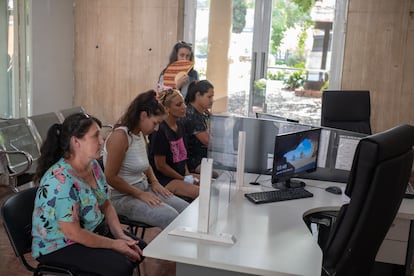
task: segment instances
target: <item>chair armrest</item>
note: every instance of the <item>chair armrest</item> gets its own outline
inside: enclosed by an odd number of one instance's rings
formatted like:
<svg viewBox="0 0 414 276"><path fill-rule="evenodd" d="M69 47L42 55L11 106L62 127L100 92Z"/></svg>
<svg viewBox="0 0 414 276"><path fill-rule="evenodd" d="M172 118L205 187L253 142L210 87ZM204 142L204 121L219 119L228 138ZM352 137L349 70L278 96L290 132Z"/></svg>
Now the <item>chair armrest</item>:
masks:
<svg viewBox="0 0 414 276"><path fill-rule="evenodd" d="M17 151L19 150L13 151L7 151L1 150L0 153L0 166L2 166L7 172L10 178L11 177L15 177L21 175L30 169L31 166L33 162L33 160L32 156L28 153L24 151ZM9 161L8 163L7 155L23 155L26 160L26 166L21 169L20 170L15 172L15 171L10 170Z"/></svg>

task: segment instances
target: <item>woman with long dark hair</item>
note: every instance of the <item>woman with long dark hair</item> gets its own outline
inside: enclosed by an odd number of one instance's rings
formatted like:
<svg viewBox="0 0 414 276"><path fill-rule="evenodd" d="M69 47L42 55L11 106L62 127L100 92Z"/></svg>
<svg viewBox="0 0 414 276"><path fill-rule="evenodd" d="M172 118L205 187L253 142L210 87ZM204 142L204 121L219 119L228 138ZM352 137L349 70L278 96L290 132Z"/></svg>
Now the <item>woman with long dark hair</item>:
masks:
<svg viewBox="0 0 414 276"><path fill-rule="evenodd" d="M49 130L45 141L41 148L41 155L34 180L38 187L33 214L32 235L32 255L41 263L67 267L81 275L131 275L138 261L142 259L142 253L141 249L145 246L145 242L123 231L120 224L116 213L107 195L108 190L106 180L101 168L96 159L100 157L103 140L100 133L101 121L89 115L81 113L76 113L66 118L63 124L54 124Z"/></svg>

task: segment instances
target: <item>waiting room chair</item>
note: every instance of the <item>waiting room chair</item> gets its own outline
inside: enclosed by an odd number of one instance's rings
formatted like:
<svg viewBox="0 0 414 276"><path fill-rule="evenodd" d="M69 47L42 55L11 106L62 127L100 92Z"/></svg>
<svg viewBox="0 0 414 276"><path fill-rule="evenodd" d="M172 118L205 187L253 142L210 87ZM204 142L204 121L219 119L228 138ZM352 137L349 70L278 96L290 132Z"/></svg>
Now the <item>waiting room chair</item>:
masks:
<svg viewBox="0 0 414 276"><path fill-rule="evenodd" d="M38 137L40 141L40 146L46 139L49 128L54 124L57 123L61 123L61 120L57 114L58 113L52 112L48 112L50 113L38 114L40 115L35 115L28 117L28 123L32 130Z"/></svg>
<svg viewBox="0 0 414 276"><path fill-rule="evenodd" d="M18 191L18 186L32 181L32 177L36 170L37 161L40 156L39 145L40 141L37 140L29 126L25 118L20 118L18 119L12 119L0 122L0 151L7 152L5 155L6 159L3 159L2 165L5 169L7 167L9 172L14 178L9 181L13 190ZM20 154L12 154L12 152L20 152Z"/></svg>
<svg viewBox="0 0 414 276"><path fill-rule="evenodd" d="M364 276L369 275L375 262L376 255L398 211L408 183L413 161L414 125L401 125L386 131L362 138L357 147L354 157L352 166L345 193L350 199L349 203L343 205L328 231L324 232L328 238L319 239L324 242L320 244L323 254L323 275L349 276ZM306 222L311 217L316 215L325 226L329 226L330 216L324 222L322 218L323 212L318 214L311 214L304 218Z"/></svg>
<svg viewBox="0 0 414 276"><path fill-rule="evenodd" d="M153 226L139 221L135 221L130 219L126 216L122 215L118 215L118 218L121 224L127 225L130 233L135 235L136 236L140 228L142 229L140 237L142 239L144 239L144 237L146 229L155 227Z"/></svg>
<svg viewBox="0 0 414 276"><path fill-rule="evenodd" d="M369 91L365 91L349 90L345 91L337 90L324 90L322 94L321 121L321 126L323 126L340 129L367 134L372 134L371 130L370 119L371 113L370 96Z"/></svg>
<svg viewBox="0 0 414 276"><path fill-rule="evenodd" d="M32 225L32 215L34 207L34 203L37 187L32 187L11 195L2 205L1 210L3 225L14 251L16 255L21 261L26 269L32 272L34 276L47 275L75 275L73 272L66 268L39 264L36 266L31 266L25 256L31 252L32 237L31 233Z"/></svg>
<svg viewBox="0 0 414 276"><path fill-rule="evenodd" d="M21 151L5 151L0 149L0 184L5 186L9 186L14 192L19 192L18 183L18 177L22 175L29 170L32 164L32 159L31 155L25 152ZM12 170L9 165L9 160L13 156L18 156L19 154L22 158L26 160L26 167L21 167L17 170Z"/></svg>
<svg viewBox="0 0 414 276"><path fill-rule="evenodd" d="M85 113L85 109L81 106L74 106L76 107L72 107L60 110L59 113L61 117L61 121L63 122L65 118L66 118L70 115L76 113Z"/></svg>

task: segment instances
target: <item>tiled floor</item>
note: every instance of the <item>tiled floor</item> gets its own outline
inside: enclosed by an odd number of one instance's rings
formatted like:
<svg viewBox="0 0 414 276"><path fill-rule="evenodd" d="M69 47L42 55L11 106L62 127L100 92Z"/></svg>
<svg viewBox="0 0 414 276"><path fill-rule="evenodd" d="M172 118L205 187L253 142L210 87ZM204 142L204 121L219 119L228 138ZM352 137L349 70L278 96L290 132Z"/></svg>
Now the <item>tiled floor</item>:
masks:
<svg viewBox="0 0 414 276"><path fill-rule="evenodd" d="M0 254L1 258L0 265L0 276L27 276L31 275L33 274L24 269L24 267L14 253L4 229L3 226L0 226ZM171 276L175 275L175 263L167 261L159 260L151 258L146 258L141 265L141 276ZM160 229L156 228L146 229L145 237L144 238L147 243L149 242L159 233ZM0 204L2 204L7 197L12 193L10 189L4 186L0 186Z"/></svg>

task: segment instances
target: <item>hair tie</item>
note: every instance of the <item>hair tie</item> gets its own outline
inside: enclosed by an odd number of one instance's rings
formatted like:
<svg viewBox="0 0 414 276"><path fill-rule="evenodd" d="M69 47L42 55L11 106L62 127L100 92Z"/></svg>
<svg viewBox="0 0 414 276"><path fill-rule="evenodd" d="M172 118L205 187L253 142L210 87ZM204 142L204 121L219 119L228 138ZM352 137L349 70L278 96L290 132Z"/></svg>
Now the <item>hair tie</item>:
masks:
<svg viewBox="0 0 414 276"><path fill-rule="evenodd" d="M62 124L55 124L55 129L57 137L60 137L62 129Z"/></svg>

